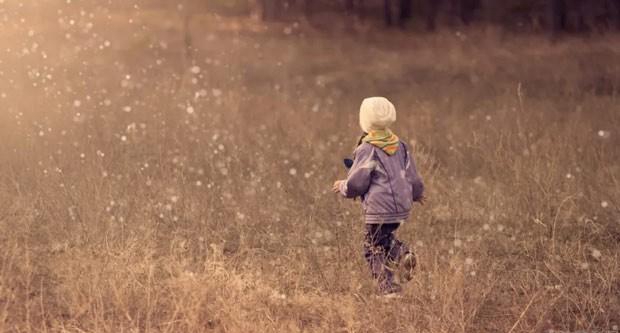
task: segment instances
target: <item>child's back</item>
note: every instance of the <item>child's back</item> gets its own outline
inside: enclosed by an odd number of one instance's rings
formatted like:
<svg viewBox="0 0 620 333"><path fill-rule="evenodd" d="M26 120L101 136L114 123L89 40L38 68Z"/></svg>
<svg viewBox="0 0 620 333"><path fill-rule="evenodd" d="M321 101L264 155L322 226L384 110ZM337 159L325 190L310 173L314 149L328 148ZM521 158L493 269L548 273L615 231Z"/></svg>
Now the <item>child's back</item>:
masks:
<svg viewBox="0 0 620 333"><path fill-rule="evenodd" d="M354 163L349 172L348 180L342 183L341 191L345 196L350 198L358 196L362 198L362 205L366 223L374 224L397 223L403 222L408 218L413 202L421 199L424 188L423 184L418 174L414 163L405 144L398 141L396 149L391 155L369 142L364 142L355 150ZM369 135L377 133L372 131Z"/></svg>

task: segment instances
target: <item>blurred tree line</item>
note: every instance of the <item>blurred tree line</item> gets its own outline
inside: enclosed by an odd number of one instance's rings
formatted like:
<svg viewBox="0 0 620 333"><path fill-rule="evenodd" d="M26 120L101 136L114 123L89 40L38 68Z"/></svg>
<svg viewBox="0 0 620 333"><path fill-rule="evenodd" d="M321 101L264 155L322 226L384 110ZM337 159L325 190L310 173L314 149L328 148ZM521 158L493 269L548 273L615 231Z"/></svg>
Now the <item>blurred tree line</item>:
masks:
<svg viewBox="0 0 620 333"><path fill-rule="evenodd" d="M381 19L386 25L404 28L410 25L420 26L424 29L431 31L440 26L468 25L478 23L488 23L497 24L508 28L523 29L536 31L549 30L555 32L576 32L603 31L620 29L620 0L204 0L210 8L224 9L238 13L257 13L265 21L289 20L302 16L310 19L315 15L327 12L338 13L364 20Z"/></svg>

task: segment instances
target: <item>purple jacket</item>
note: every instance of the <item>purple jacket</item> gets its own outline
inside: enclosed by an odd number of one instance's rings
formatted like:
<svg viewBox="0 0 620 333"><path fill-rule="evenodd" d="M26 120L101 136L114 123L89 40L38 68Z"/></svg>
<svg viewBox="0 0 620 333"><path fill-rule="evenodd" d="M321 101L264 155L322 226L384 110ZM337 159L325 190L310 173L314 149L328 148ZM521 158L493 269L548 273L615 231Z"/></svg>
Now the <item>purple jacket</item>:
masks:
<svg viewBox="0 0 620 333"><path fill-rule="evenodd" d="M422 196L424 189L423 183L417 172L413 158L408 152L406 145L401 140L399 148L395 154L391 156L369 143L362 143L354 152L354 162L348 174L347 180L340 184L340 193L347 198L361 197L363 210L366 223L370 224L393 223L400 223L405 221L408 217L414 201L419 201Z"/></svg>

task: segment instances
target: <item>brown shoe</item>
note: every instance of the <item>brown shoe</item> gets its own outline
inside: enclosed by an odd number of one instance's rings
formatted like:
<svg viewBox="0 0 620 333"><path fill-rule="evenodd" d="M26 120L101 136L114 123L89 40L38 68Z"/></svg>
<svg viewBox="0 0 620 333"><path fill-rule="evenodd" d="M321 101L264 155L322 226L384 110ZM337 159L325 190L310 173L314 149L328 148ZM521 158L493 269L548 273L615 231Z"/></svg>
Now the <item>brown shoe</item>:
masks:
<svg viewBox="0 0 620 333"><path fill-rule="evenodd" d="M402 278L406 281L409 281L413 279L414 270L416 266L417 262L415 255L413 252L409 252L405 254L401 260L401 274Z"/></svg>

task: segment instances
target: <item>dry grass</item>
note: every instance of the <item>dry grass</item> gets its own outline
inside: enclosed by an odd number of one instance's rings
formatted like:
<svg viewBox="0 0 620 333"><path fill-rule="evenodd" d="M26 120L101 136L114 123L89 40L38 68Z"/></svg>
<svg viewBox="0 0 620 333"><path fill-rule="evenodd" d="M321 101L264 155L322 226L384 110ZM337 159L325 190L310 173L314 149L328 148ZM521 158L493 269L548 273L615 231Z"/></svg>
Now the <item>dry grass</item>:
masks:
<svg viewBox="0 0 620 333"><path fill-rule="evenodd" d="M620 324L620 183L620 107L620 44L617 36L601 36L591 40L567 40L551 45L540 37L506 36L489 29L454 35L447 32L424 36L370 32L353 35L319 33L303 26L261 26L253 22L198 15L191 24L193 57L185 57L180 15L151 8L89 6L77 2L60 7L50 1L20 5L9 0L0 7L0 94L0 332L544 332L548 330L612 330ZM332 181L345 175L340 160L351 152L358 131L356 110L362 96L387 95L400 109L396 133L411 141L428 188L429 204L418 209L398 233L417 250L421 266L402 299L387 302L373 297L373 286L361 255L361 220L356 203L336 199L328 190ZM193 60L201 73L192 73Z"/></svg>

